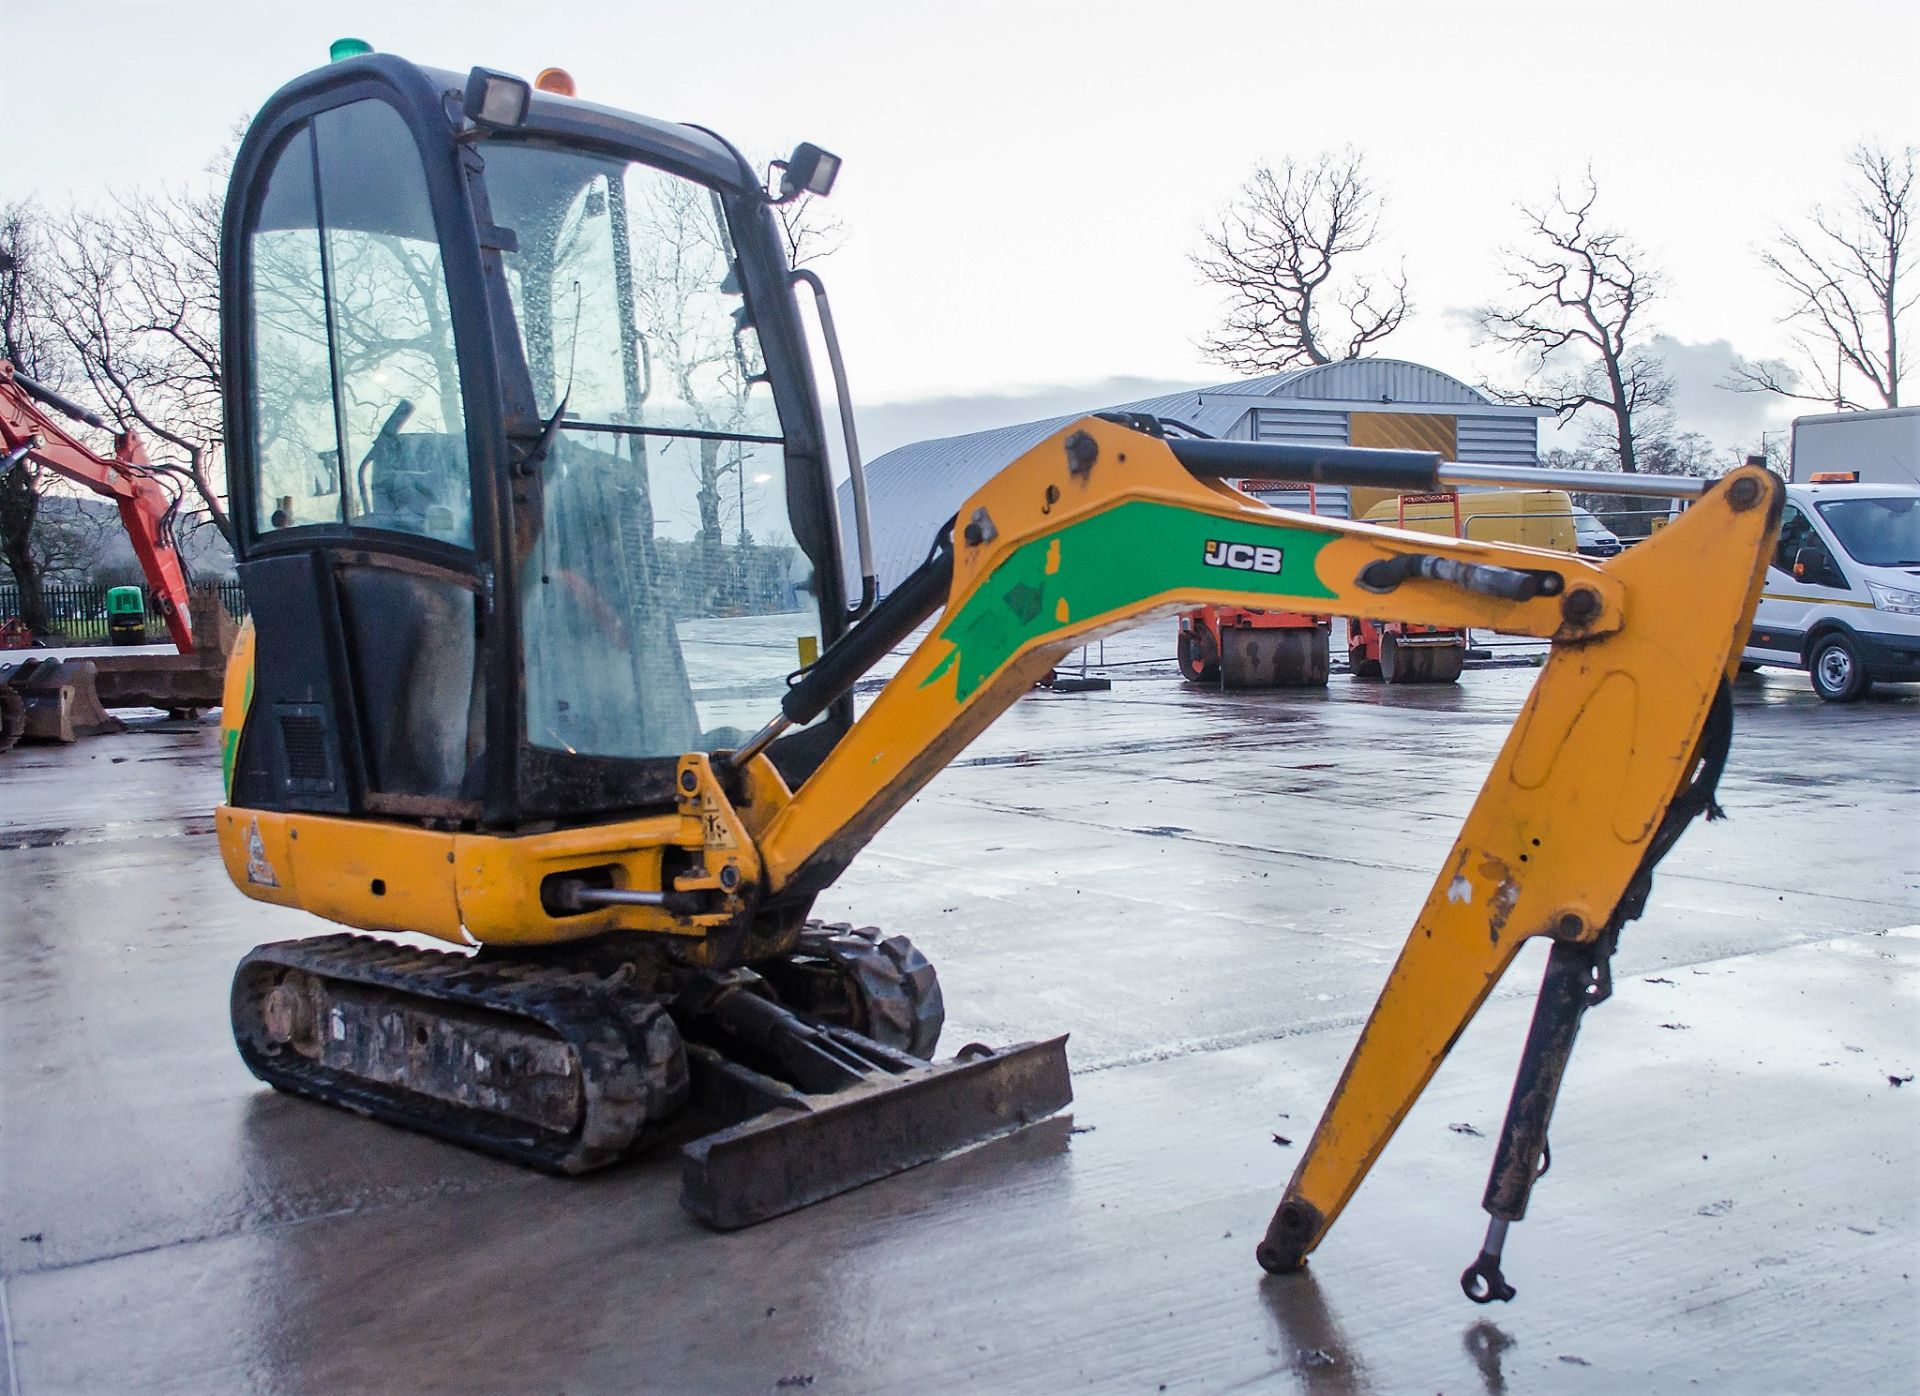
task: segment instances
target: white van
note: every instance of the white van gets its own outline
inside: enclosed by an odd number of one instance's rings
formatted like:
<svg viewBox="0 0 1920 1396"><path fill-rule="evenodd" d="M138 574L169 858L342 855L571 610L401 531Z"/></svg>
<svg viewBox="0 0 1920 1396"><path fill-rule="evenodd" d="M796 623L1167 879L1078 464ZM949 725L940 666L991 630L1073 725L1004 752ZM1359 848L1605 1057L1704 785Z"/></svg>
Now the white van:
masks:
<svg viewBox="0 0 1920 1396"><path fill-rule="evenodd" d="M1618 556L1624 546L1618 536L1589 510L1575 506L1573 510L1577 549L1581 556L1603 558Z"/></svg>
<svg viewBox="0 0 1920 1396"><path fill-rule="evenodd" d="M1742 661L1748 666L1773 665L1807 670L1820 698L1842 703L1856 700L1875 682L1920 682L1920 487L1887 484L1789 484L1779 537Z"/></svg>

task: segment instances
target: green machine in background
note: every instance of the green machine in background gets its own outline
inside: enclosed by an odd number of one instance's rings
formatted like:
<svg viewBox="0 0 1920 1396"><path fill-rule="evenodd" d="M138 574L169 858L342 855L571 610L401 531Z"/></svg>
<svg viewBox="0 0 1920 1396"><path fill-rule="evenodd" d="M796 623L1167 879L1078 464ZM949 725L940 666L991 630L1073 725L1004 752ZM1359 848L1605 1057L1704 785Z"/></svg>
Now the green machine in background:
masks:
<svg viewBox="0 0 1920 1396"><path fill-rule="evenodd" d="M106 610L109 638L113 645L137 645L146 643L146 601L142 588L131 584L109 588L106 598Z"/></svg>

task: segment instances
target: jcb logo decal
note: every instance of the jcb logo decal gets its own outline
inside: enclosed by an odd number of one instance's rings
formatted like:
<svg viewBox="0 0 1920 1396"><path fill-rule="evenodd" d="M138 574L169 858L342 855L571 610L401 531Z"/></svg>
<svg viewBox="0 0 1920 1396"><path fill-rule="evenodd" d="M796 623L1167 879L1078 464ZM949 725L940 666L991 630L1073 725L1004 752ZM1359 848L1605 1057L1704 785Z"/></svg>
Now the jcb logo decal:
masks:
<svg viewBox="0 0 1920 1396"><path fill-rule="evenodd" d="M1207 566L1277 575L1282 570L1283 550L1273 547L1208 539L1205 546L1204 560Z"/></svg>

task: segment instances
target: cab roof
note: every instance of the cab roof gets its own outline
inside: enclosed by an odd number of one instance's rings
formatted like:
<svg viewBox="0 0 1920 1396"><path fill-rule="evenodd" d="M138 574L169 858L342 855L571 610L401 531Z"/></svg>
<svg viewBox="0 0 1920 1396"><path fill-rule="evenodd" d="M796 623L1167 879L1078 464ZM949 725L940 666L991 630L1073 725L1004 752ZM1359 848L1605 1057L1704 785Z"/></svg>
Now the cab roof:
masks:
<svg viewBox="0 0 1920 1396"><path fill-rule="evenodd" d="M759 191L759 178L732 144L704 128L631 113L533 88L525 124L494 139L548 139L571 146L662 164L730 192L747 194ZM456 103L465 91L468 74L419 65L393 54L371 53L332 63L294 78L270 99L263 111L294 105L319 92L369 78L428 102L450 93Z"/></svg>

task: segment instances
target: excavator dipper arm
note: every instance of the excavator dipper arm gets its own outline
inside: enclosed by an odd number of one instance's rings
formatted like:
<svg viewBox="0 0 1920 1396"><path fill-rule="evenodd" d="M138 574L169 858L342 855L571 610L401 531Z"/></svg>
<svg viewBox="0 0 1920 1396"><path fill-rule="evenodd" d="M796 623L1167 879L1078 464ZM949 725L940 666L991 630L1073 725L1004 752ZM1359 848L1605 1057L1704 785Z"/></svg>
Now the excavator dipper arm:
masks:
<svg viewBox="0 0 1920 1396"><path fill-rule="evenodd" d="M1558 553L1417 535L1268 509L1181 467L1170 443L1090 419L1040 445L983 487L957 514L943 614L840 744L757 837L769 896L826 886L885 821L1064 654L1093 637L1195 604L1244 604L1549 637L1552 653L1439 873L1257 1254L1269 1270L1294 1269L1324 1236L1481 1004L1531 936L1554 941L1553 962L1489 1194L1491 1275L1463 1277L1472 1298L1502 1297L1497 1240L1523 1210L1578 1012L1604 995L1606 958L1623 921L1640 914L1653 864L1710 796L1731 721L1725 691L1754 609L1781 506L1777 480L1752 467L1728 475L1671 525L1604 567ZM891 597L910 597L891 625L905 635L948 566L938 558ZM803 721L818 692L789 703L788 717Z"/></svg>

